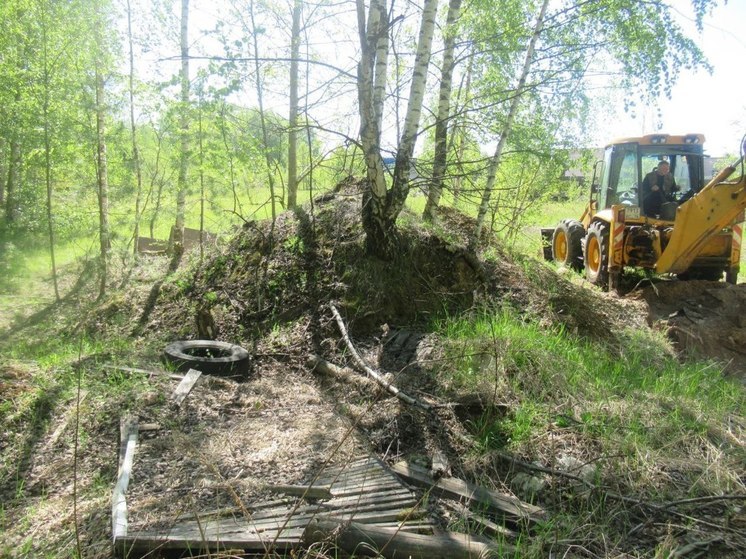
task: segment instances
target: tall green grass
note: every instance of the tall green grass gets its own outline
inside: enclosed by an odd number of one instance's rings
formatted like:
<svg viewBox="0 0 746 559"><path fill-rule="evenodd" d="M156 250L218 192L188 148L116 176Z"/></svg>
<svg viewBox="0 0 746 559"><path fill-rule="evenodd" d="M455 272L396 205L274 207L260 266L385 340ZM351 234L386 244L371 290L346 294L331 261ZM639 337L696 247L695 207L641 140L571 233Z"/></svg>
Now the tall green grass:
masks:
<svg viewBox="0 0 746 559"><path fill-rule="evenodd" d="M604 344L574 337L561 327L547 327L521 317L511 310L506 309L493 314L487 312L442 321L436 328L448 341L449 379L442 379L455 390L492 390L498 400L509 403L513 411L508 418L484 418L475 428L485 447L520 446L557 420L577 422L588 435L605 438L617 445L635 444L649 449L670 442L674 436L705 434L715 421L727 419L728 414L746 415L746 400L742 388L722 375L722 371L712 363L679 362L665 350L665 342L652 333L626 332L623 348L612 348Z"/></svg>

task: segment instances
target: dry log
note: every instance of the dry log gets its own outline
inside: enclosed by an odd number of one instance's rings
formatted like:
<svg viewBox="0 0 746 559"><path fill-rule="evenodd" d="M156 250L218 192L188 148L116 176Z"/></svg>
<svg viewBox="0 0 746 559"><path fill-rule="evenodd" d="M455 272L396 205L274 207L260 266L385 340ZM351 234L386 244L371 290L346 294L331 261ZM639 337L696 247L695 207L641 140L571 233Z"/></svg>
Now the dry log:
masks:
<svg viewBox="0 0 746 559"><path fill-rule="evenodd" d="M336 321L341 334L352 356L353 361L358 368L367 375L374 380L391 394L408 404L429 411L431 406L401 391L395 386L387 381L382 375L367 365L357 351L349 337L343 319L334 305L329 305Z"/></svg>
<svg viewBox="0 0 746 559"><path fill-rule="evenodd" d="M427 469L400 461L392 467L392 471L404 480L410 483L430 490L432 494L463 501L468 504L491 509L508 515L514 520L533 522L539 521L544 515L543 509L521 501L514 497L497 493L488 489L457 478L443 478L435 480L431 477Z"/></svg>
<svg viewBox="0 0 746 559"><path fill-rule="evenodd" d="M476 541L468 535L450 532L439 535L426 535L404 532L396 528L386 528L356 523L346 523L323 519L315 519L309 523L303 534L303 542L307 545L319 542L333 540L337 546L346 552L358 556L369 556L396 559L404 558L417 559L473 559L494 556L515 552L507 546L499 547Z"/></svg>

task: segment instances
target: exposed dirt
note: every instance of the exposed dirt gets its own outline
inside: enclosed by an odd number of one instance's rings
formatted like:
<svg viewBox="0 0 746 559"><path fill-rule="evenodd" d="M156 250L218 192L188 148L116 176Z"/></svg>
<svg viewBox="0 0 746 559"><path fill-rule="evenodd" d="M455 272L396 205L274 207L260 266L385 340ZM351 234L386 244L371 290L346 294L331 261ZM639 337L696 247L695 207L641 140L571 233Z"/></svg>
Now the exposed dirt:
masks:
<svg viewBox="0 0 746 559"><path fill-rule="evenodd" d="M651 327L664 330L682 355L710 359L723 366L730 373L746 381L746 284L731 285L723 282L695 281L667 281L653 284L630 296L645 302L648 308L648 322Z"/></svg>

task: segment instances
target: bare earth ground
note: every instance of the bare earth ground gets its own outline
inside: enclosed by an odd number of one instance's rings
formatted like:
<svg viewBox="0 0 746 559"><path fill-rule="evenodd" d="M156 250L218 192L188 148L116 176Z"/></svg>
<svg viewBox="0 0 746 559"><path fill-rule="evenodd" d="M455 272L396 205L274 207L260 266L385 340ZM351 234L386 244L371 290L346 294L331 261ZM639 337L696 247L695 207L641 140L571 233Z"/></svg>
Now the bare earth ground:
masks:
<svg viewBox="0 0 746 559"><path fill-rule="evenodd" d="M69 557L78 545L86 557L110 557L110 488L116 476L120 418L129 413L151 428L142 433L128 493L130 531L154 526L194 512L249 505L270 498L266 485L307 483L325 462L340 463L370 451L391 460L403 455L428 457L433 449L444 450L456 466L455 474L470 475L463 423L446 407L432 421L386 396L378 386L362 377L351 383L311 373L305 359L316 353L345 366L346 350L327 310L330 300L338 304L368 362L380 368L403 389L427 401L435 391L429 365L438 359L437 341L417 332L417 325L439 304L465 309L478 298L478 273L459 252L422 238L431 251L421 263L415 247L409 257L418 272L406 279L415 289L395 291L380 299L349 289L351 251L361 249L361 234L347 214L357 212L359 201L352 197L348 204L320 205L318 219L336 223L333 236L313 244L304 224L287 219L278 223L278 245L285 247L282 256L267 263L264 232L250 225L195 274L179 272L163 283L154 304L154 282L164 279L166 260L147 261L129 278L120 278L127 288L80 319L79 331L136 337L125 353L85 354L72 370L85 376L87 394L80 405L77 461L74 442L77 393L58 393L53 381L31 408L8 409L0 436L2 458L0 555ZM746 287L707 282L659 282L621 298L604 294L584 295L569 284L551 292L531 288L515 263L507 259L487 268L489 292L549 323L563 322L571 332L605 339L632 324L666 330L678 352L726 361L729 373L746 379L746 322ZM168 340L197 338L194 315L206 305L222 338L245 346L253 356L252 373L246 382L203 377L179 410L168 399L178 382L161 375L151 376L102 368L103 363L160 370L159 353ZM0 394L11 403L40 388L31 381L37 369L34 363L0 360ZM18 320L0 325L10 338L39 335L32 324ZM354 280L370 282L376 294L380 278L396 271L371 265ZM118 387L115 398L99 399L95 386ZM494 477L497 488L510 492L509 479ZM80 533L73 531L77 515Z"/></svg>

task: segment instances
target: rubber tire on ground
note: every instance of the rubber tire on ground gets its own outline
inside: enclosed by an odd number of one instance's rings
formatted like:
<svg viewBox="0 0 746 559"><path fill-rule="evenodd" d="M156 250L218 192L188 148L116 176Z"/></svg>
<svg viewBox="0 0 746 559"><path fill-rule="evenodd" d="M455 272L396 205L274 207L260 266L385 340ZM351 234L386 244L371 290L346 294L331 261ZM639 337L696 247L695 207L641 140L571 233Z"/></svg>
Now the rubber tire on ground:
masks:
<svg viewBox="0 0 746 559"><path fill-rule="evenodd" d="M555 230L552 239L552 256L553 260L565 266L578 271L583 268L583 259L582 240L585 235L585 231L583 225L579 221L570 219L564 219L559 224Z"/></svg>
<svg viewBox="0 0 746 559"><path fill-rule="evenodd" d="M596 285L604 289L608 289L609 273L608 269L609 253L609 228L608 224L602 222L596 221L589 226L584 245L584 257L586 278L591 284Z"/></svg>
<svg viewBox="0 0 746 559"><path fill-rule="evenodd" d="M728 270L727 272L726 270L726 282L733 285L737 284L738 275L737 271Z"/></svg>
<svg viewBox="0 0 746 559"><path fill-rule="evenodd" d="M239 346L225 342L209 340L174 341L164 349L163 357L166 362L175 366L178 371L185 371L192 369L200 370L203 374L208 374L220 376L235 376L246 377L249 372L249 354L245 349Z"/></svg>
<svg viewBox="0 0 746 559"><path fill-rule="evenodd" d="M685 281L694 280L717 281L721 281L723 274L723 270L719 268L702 268L692 267L684 272L676 275L679 279Z"/></svg>

